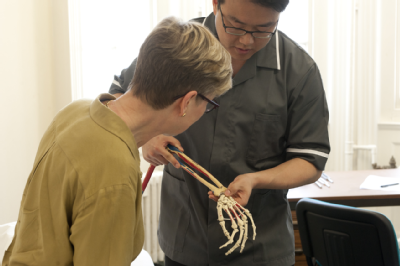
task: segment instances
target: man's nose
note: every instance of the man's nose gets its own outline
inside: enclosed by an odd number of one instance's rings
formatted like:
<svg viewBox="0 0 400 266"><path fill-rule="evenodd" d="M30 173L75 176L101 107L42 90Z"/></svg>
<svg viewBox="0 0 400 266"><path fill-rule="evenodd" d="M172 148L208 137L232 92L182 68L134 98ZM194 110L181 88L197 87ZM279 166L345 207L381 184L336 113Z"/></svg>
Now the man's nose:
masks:
<svg viewBox="0 0 400 266"><path fill-rule="evenodd" d="M240 43L243 43L241 44L248 46L246 45L250 45L254 43L254 38L251 33L246 33L246 34L240 37Z"/></svg>

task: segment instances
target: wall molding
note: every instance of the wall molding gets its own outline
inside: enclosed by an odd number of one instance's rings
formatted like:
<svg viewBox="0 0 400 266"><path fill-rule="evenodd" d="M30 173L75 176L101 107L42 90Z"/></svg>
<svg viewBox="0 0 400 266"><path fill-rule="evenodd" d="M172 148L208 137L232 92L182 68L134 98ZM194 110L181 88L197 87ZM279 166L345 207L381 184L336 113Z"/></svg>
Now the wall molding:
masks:
<svg viewBox="0 0 400 266"><path fill-rule="evenodd" d="M81 29L81 24L80 20L81 14L80 0L68 0L69 22L70 58L71 83L72 101L79 99L83 97L83 89L82 66L82 52Z"/></svg>
<svg viewBox="0 0 400 266"><path fill-rule="evenodd" d="M398 76L399 78L400 72L400 47L399 49L398 45L400 42L400 26L399 28L400 21L400 17L399 19L400 13L400 6L396 0L395 2L395 11L396 9L395 18L395 46L396 48L394 52L395 52L395 65L394 67L396 75L395 76L395 82L394 80L395 86L395 109L400 109L400 82Z"/></svg>
<svg viewBox="0 0 400 266"><path fill-rule="evenodd" d="M378 129L381 130L400 130L400 122L380 122L382 123L378 123Z"/></svg>

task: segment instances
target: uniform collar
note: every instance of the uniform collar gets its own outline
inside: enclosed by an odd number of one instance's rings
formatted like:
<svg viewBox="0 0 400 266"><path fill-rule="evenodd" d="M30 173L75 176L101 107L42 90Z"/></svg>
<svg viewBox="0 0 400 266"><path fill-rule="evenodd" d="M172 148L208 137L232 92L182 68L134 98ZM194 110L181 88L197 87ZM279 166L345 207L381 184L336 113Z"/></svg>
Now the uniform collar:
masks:
<svg viewBox="0 0 400 266"><path fill-rule="evenodd" d="M133 135L128 127L122 119L103 104L102 105L101 101L115 100L116 99L113 95L106 93L100 95L91 103L90 110L90 115L94 122L109 132L122 140L129 148L131 153L134 158L139 160L139 154L136 142Z"/></svg>
<svg viewBox="0 0 400 266"><path fill-rule="evenodd" d="M242 82L255 76L256 72L256 67L261 67L273 69L280 70L279 42L279 30L274 35L270 42L263 48L255 54L249 59L238 73L233 79L234 85L236 85ZM217 39L219 38L216 31L215 22L215 16L213 12L209 16L204 19L203 24L205 26L212 32Z"/></svg>
<svg viewBox="0 0 400 266"><path fill-rule="evenodd" d="M262 67L280 70L280 60L279 47L280 47L279 43L280 37L279 39L280 32L277 30L273 37L268 44L254 55L255 56L257 57L257 66Z"/></svg>
<svg viewBox="0 0 400 266"><path fill-rule="evenodd" d="M210 30L217 39L219 39L218 36L215 25L215 16L213 12L211 12L211 14L207 17L204 19L203 24L205 26Z"/></svg>

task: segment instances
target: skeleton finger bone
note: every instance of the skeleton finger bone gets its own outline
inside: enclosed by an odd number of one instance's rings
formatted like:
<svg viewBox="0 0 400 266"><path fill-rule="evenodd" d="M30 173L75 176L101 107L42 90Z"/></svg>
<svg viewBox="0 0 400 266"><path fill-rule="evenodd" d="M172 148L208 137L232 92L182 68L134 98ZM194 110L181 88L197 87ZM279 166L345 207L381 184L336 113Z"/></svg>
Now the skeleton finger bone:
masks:
<svg viewBox="0 0 400 266"><path fill-rule="evenodd" d="M229 216L232 223L232 227L233 231L231 236L229 237L229 241L220 247L221 248L225 247L230 244L234 242L234 238L235 234L239 231L239 238L233 247L229 251L224 254L228 255L233 252L236 248L241 247L240 254L243 250L248 237L248 216L252 220L250 212L239 204L232 198L226 196L222 194L219 199L217 207L223 209ZM234 219L233 220L232 214L236 217L236 223ZM253 222L254 233L255 235L255 226ZM226 230L224 222L223 230ZM253 239L256 237L254 235ZM236 228L239 227L239 230Z"/></svg>
<svg viewBox="0 0 400 266"><path fill-rule="evenodd" d="M220 249L232 243L233 243L235 234L240 230L237 229L238 227L236 223L230 213L229 210L228 206L225 206L224 208L225 212L229 215L232 225L231 226L233 230L232 234L229 237L229 232L227 236L228 238L228 242L221 246ZM226 230L224 227L223 230L225 229Z"/></svg>
<svg viewBox="0 0 400 266"><path fill-rule="evenodd" d="M244 224L243 220L239 217L238 216L233 208L231 206L231 211L235 212L235 215L237 219L237 221L239 228L240 232L238 241L235 244L229 251L225 253L226 256L233 252L235 249L239 247L243 237L244 231Z"/></svg>
<svg viewBox="0 0 400 266"><path fill-rule="evenodd" d="M241 247L240 253L242 252L245 246L245 244L248 238L248 223L246 215L244 215L243 214L242 219L244 223L244 225L245 231L244 236Z"/></svg>
<svg viewBox="0 0 400 266"><path fill-rule="evenodd" d="M230 239L230 237L229 233L226 229L225 225L225 221L222 211L222 205L220 204L217 205L218 219L223 230L224 235L229 239Z"/></svg>
<svg viewBox="0 0 400 266"><path fill-rule="evenodd" d="M244 225L244 236L242 242L241 248L240 250L240 254L243 251L245 244L248 238L248 223L246 215L241 211L237 205L234 205L234 209L239 213Z"/></svg>
<svg viewBox="0 0 400 266"><path fill-rule="evenodd" d="M235 204L237 204L236 206L243 210L248 217L250 218L252 224L253 230L253 240L255 240L256 234L256 227L254 223L254 221L250 212L238 203Z"/></svg>

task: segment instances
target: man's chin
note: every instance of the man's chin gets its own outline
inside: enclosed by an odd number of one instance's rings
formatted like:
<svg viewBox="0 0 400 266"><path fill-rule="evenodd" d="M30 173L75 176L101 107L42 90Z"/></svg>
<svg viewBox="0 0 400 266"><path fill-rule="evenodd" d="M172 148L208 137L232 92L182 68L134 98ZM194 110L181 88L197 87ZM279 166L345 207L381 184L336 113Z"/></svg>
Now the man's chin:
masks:
<svg viewBox="0 0 400 266"><path fill-rule="evenodd" d="M251 58L251 56L255 53L250 53L252 54L240 55L236 54L233 56L231 55L234 60L243 61L245 61Z"/></svg>
<svg viewBox="0 0 400 266"><path fill-rule="evenodd" d="M246 51L244 50L238 49L240 48L233 47L231 50L231 55L233 59L240 60L248 60L254 54L254 50L252 49Z"/></svg>

